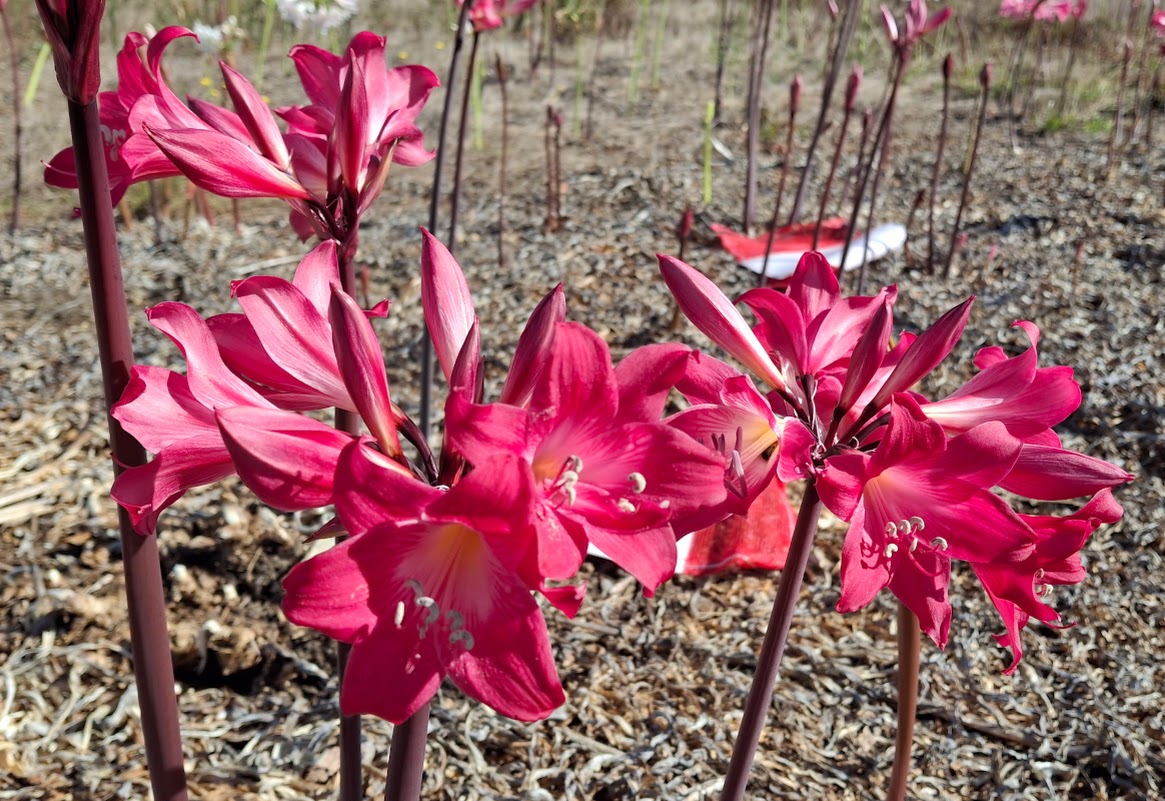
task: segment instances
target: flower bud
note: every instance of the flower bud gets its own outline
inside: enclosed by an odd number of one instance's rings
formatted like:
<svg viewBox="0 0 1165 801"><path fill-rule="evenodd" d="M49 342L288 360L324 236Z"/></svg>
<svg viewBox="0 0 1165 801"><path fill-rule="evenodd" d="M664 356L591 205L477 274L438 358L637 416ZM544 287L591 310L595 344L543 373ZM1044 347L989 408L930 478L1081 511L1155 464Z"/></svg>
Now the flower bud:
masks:
<svg viewBox="0 0 1165 801"><path fill-rule="evenodd" d="M53 56L58 82L67 99L84 106L95 99L100 86L99 46L100 42L100 24L106 0L35 0Z"/></svg>
<svg viewBox="0 0 1165 801"><path fill-rule="evenodd" d="M692 232L694 221L694 215L691 207L689 204L685 209L676 230L677 237L681 242L687 240L690 236Z"/></svg>
<svg viewBox="0 0 1165 801"><path fill-rule="evenodd" d="M854 66L847 82L845 98L845 110L850 113L853 109L863 76L862 65L858 64Z"/></svg>
<svg viewBox="0 0 1165 801"><path fill-rule="evenodd" d="M993 67L991 62L985 62L980 72L979 81L982 88L987 89L992 85L993 71Z"/></svg>
<svg viewBox="0 0 1165 801"><path fill-rule="evenodd" d="M945 80L949 81L953 74L954 64L952 55L948 53L945 58L943 64L943 75Z"/></svg>
<svg viewBox="0 0 1165 801"><path fill-rule="evenodd" d="M803 88L803 78L798 74L794 76L790 86L790 114L795 115L798 111Z"/></svg>

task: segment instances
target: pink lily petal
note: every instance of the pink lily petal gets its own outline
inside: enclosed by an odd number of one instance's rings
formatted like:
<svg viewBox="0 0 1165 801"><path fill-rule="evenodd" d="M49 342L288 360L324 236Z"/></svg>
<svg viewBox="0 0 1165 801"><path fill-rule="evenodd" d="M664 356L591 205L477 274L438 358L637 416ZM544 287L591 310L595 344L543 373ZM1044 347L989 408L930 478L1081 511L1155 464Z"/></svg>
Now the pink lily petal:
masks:
<svg viewBox="0 0 1165 801"><path fill-rule="evenodd" d="M684 314L706 335L775 389L784 389L786 384L780 372L736 308L714 283L690 266L669 256L659 254L660 269L664 279Z"/></svg>
<svg viewBox="0 0 1165 801"><path fill-rule="evenodd" d="M513 359L499 398L500 403L523 406L529 401L534 384L540 375L553 340L557 324L565 321L566 311L563 287L560 282L552 291L542 298L531 314L518 340Z"/></svg>
<svg viewBox="0 0 1165 801"><path fill-rule="evenodd" d="M747 305L760 322L754 329L754 333L770 353L777 353L793 373L809 373L809 348L806 338L806 321L802 316L799 306L787 295L766 287L749 290L738 298L737 302Z"/></svg>
<svg viewBox="0 0 1165 801"><path fill-rule="evenodd" d="M1062 448L1025 443L1013 467L999 483L1001 488L1021 496L1039 500L1062 500L1089 495L1133 480L1135 476L1104 460Z"/></svg>
<svg viewBox="0 0 1165 801"><path fill-rule="evenodd" d="M341 451L354 440L352 435L296 413L279 410L247 407L220 410L216 415L223 440L243 481L264 503L283 511L303 510L327 505L332 501L334 475Z"/></svg>
<svg viewBox="0 0 1165 801"><path fill-rule="evenodd" d="M422 510L440 495L441 491L417 480L406 467L369 446L370 440L351 443L341 455L336 469L335 486L340 489L335 493L334 504L346 531L354 537L390 521L406 521L418 519Z"/></svg>
<svg viewBox="0 0 1165 801"><path fill-rule="evenodd" d="M348 393L361 417L386 454L394 457L400 455L401 448L392 407L381 348L370 323L354 300L337 286L333 286L329 316L339 369Z"/></svg>
<svg viewBox="0 0 1165 801"><path fill-rule="evenodd" d="M224 62L219 62L225 85L241 121L258 147L260 153L280 168L286 170L290 163L290 156L274 116L269 107L255 87L242 75Z"/></svg>
<svg viewBox="0 0 1165 801"><path fill-rule="evenodd" d="M836 415L840 416L854 406L864 388L870 383L881 364L886 352L892 324L891 300L888 296L882 303L877 304L874 316L854 348L845 377L845 381L836 405Z"/></svg>
<svg viewBox="0 0 1165 801"><path fill-rule="evenodd" d="M618 404L620 420L624 422L657 421L662 417L669 393L683 378L688 368L688 364L695 350L679 343L649 345L637 348L623 358L615 368L615 377L619 391Z"/></svg>
<svg viewBox="0 0 1165 801"><path fill-rule="evenodd" d="M319 47L308 44L297 44L290 50L289 55L295 66L305 93L311 102L325 107L334 103L340 92L340 84L338 78L341 66L341 57Z"/></svg>
<svg viewBox="0 0 1165 801"><path fill-rule="evenodd" d="M447 382L466 336L476 317L472 299L462 271L446 246L422 227L423 242L421 266L422 274L422 300L425 318L434 346L434 350Z"/></svg>
<svg viewBox="0 0 1165 801"><path fill-rule="evenodd" d="M942 362L957 342L965 326L974 297L969 298L944 314L920 335L902 357L897 366L885 381L869 405L876 408L882 408L894 394L909 389Z"/></svg>
<svg viewBox="0 0 1165 801"><path fill-rule="evenodd" d="M186 376L163 368L135 364L131 371L130 379L120 398L114 405L112 414L149 452L158 453L177 442L212 432L215 425L212 411L203 406L191 392ZM165 425L156 425L159 420L167 421Z"/></svg>
<svg viewBox="0 0 1165 801"><path fill-rule="evenodd" d="M291 176L237 140L213 130L162 130L147 127L149 136L176 166L195 184L215 194L226 197L269 197L299 199L310 199L310 195L302 185Z"/></svg>
<svg viewBox="0 0 1165 801"><path fill-rule="evenodd" d="M172 444L159 453L147 464L126 469L115 480L110 494L129 514L135 531L143 535L155 534L160 515L190 488L213 483L232 474L234 467L218 433L214 432L192 437Z"/></svg>

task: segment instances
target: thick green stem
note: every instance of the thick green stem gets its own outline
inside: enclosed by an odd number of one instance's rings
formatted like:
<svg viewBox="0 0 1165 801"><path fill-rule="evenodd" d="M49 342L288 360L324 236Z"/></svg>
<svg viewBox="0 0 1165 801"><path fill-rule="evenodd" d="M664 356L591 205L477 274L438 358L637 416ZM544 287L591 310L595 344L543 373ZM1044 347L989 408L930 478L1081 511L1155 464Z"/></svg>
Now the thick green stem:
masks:
<svg viewBox="0 0 1165 801"><path fill-rule="evenodd" d="M797 600L811 552L822 504L813 479L808 479L792 536L789 552L781 577L768 626L726 776L721 801L743 801L749 773L755 757L790 629Z"/></svg>

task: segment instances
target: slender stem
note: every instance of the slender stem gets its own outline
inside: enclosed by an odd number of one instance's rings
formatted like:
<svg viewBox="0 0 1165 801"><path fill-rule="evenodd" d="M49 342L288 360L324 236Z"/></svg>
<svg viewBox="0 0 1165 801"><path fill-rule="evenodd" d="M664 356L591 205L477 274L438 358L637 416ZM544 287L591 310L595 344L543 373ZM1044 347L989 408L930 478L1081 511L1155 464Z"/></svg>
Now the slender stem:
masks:
<svg viewBox="0 0 1165 801"><path fill-rule="evenodd" d="M134 674L137 685L147 762L154 798L158 801L186 801L187 794L181 737L158 548L157 537L136 534L126 511L119 507L118 514L124 566ZM96 101L83 105L70 101L68 105L99 354L107 409L120 397L127 384L133 362L133 351L98 113ZM114 473L147 463L144 449L112 417L108 418Z"/></svg>
<svg viewBox="0 0 1165 801"><path fill-rule="evenodd" d="M448 76L445 86L445 95L438 135L438 144L434 162L433 185L431 190L428 226L429 232L436 232L439 218L442 172L454 86L464 40L464 33L470 3L463 3L458 18ZM427 438L431 430L434 371L432 343L426 329L422 334L421 353L420 426Z"/></svg>
<svg viewBox="0 0 1165 801"><path fill-rule="evenodd" d="M760 119L761 104L760 99L764 82L764 71L772 14L774 6L773 0L760 0L756 8L755 28L750 65L750 78L748 98L748 119L745 200L742 216L742 226L745 234L750 233L755 215L755 199L757 183L757 159L759 147Z"/></svg>
<svg viewBox="0 0 1165 801"><path fill-rule="evenodd" d="M939 181L942 169L944 151L947 135L949 116L950 84L952 70L950 53L944 63L943 100L943 107L935 163L932 175L928 203L928 242L927 273L933 273L935 266L935 242L934 215Z"/></svg>
<svg viewBox="0 0 1165 801"><path fill-rule="evenodd" d="M820 239L821 229L828 204L831 189L840 160L850 119L852 114L852 109L847 107L844 112L841 127L820 202L819 210L816 222L811 250L817 250Z"/></svg>
<svg viewBox="0 0 1165 801"><path fill-rule="evenodd" d="M943 275L944 279L948 279L950 275L962 217L968 198L978 150L985 121L990 89L990 63L984 65L981 75L982 92L979 113L967 171L965 176L950 243L944 265Z"/></svg>
<svg viewBox="0 0 1165 801"><path fill-rule="evenodd" d="M894 760L887 795L887 801L905 801L911 761L911 754L918 701L920 661L921 635L918 618L900 601L898 607L898 694L897 731Z"/></svg>
<svg viewBox="0 0 1165 801"><path fill-rule="evenodd" d="M9 226L9 233L15 233L20 225L20 212L22 189L22 142L23 134L21 100L22 93L20 83L20 57L13 36L6 7L0 13L9 54L12 89L12 113L14 144L12 205Z"/></svg>
<svg viewBox="0 0 1165 801"><path fill-rule="evenodd" d="M858 275L857 292L860 295L863 289L868 256L870 252L869 237L875 223L876 204L881 181L891 156L891 151L893 115L899 88L909 59L908 53L904 52L899 55L897 68L882 123L881 139L882 143L870 195L870 203L866 226L866 244L862 252L862 260Z"/></svg>
<svg viewBox="0 0 1165 801"><path fill-rule="evenodd" d="M412 717L393 728L390 756L386 785L385 801L415 801L420 798L422 786L425 749L430 711L429 705L425 704Z"/></svg>
<svg viewBox="0 0 1165 801"><path fill-rule="evenodd" d="M807 482L793 533L785 567L782 572L771 616L758 660L755 674L733 750L720 801L743 801L748 777L760 739L790 628L796 603L811 552L822 504L814 481L811 477Z"/></svg>
<svg viewBox="0 0 1165 801"><path fill-rule="evenodd" d="M758 286L764 287L767 275L767 268L777 228L790 163L792 159L792 154L797 108L796 101L790 107L784 157L779 178L775 204L770 222L769 231L762 263L762 269L758 279Z"/></svg>
<svg viewBox="0 0 1165 801"><path fill-rule="evenodd" d="M498 223L498 237L497 241L499 270L504 270L505 266L504 236L505 230L505 219L506 177L508 157L508 110L507 71L500 55L495 55L495 66L498 78L501 97L501 139L499 165Z"/></svg>
<svg viewBox="0 0 1165 801"><path fill-rule="evenodd" d="M714 89L714 107L713 118L719 121L721 113L723 81L726 63L729 37L734 21L734 0L720 0L720 10L716 52L717 62Z"/></svg>
<svg viewBox="0 0 1165 801"><path fill-rule="evenodd" d="M850 0L843 14L838 36L829 70L822 88L822 101L814 131L809 144L805 159L805 163L794 198L788 222L792 224L798 219L804 199L808 183L808 176L811 172L818 144L825 130L829 106L856 25L860 10L863 4L862 0Z"/></svg>
<svg viewBox="0 0 1165 801"><path fill-rule="evenodd" d="M1074 15L1070 37L1068 58L1063 77L1059 96L1055 108L1055 115L1063 115L1066 106L1071 77L1075 62L1079 43L1079 37L1080 15Z"/></svg>
<svg viewBox="0 0 1165 801"><path fill-rule="evenodd" d="M458 128L454 168L454 179L451 193L449 231L447 245L451 253L455 250L465 138L469 113L469 103L472 91L472 77L476 64L476 59L481 33L474 31L466 73L467 78L463 92Z"/></svg>

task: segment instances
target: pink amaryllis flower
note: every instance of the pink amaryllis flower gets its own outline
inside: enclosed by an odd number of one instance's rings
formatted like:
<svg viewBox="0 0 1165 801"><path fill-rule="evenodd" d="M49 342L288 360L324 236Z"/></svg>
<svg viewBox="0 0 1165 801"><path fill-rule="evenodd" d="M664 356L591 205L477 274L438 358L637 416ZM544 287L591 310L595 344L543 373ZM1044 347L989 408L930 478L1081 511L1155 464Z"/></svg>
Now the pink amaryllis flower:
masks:
<svg viewBox="0 0 1165 801"><path fill-rule="evenodd" d="M536 6L540 0L468 0L471 4L469 12L469 18L476 32L500 28L503 24L505 18L517 16ZM458 0L458 6L463 5L467 0Z"/></svg>
<svg viewBox="0 0 1165 801"><path fill-rule="evenodd" d="M925 0L910 0L905 13L903 29L900 30L890 9L884 5L880 7L885 29L891 43L899 53L909 54L919 39L944 24L952 14L951 7L945 7L933 15L929 14Z"/></svg>
<svg viewBox="0 0 1165 801"><path fill-rule="evenodd" d="M533 496L537 493L528 472L518 468L515 457L503 454L477 464L473 473L444 492L390 472L365 475L371 466L362 443L353 443L341 458L336 485L343 488L336 501L341 520L353 537L293 568L285 579L283 608L289 619L353 645L340 696L344 714L372 714L399 724L431 698L445 676L471 697L512 718L527 721L543 719L566 700L553 663L545 621L518 566L536 542ZM372 480L375 495L360 492Z"/></svg>
<svg viewBox="0 0 1165 801"><path fill-rule="evenodd" d="M938 425L928 420L912 397L901 393L893 398L886 432L872 455L848 450L827 459L818 486L826 507L851 524L842 549L842 591L837 611L848 612L864 607L886 586L919 618L921 628L941 647L945 647L951 614L947 593L951 559L993 564L1015 562L1030 556L1036 539L1029 527L998 497L988 491L1005 475L1019 454L1021 444L1000 422L985 423L949 440Z"/></svg>
<svg viewBox="0 0 1165 801"><path fill-rule="evenodd" d="M636 417L636 407L620 407L620 398L635 391L620 386L605 343L592 331L574 323L559 323L543 371L535 385L527 409L503 403L479 405L454 396L447 407L447 436L452 447L474 465L502 451L519 457L538 492L540 549L530 571L546 578L565 578L575 573L590 543L642 582L648 594L674 573L676 533L668 522L724 500L723 459L675 428Z"/></svg>
<svg viewBox="0 0 1165 801"><path fill-rule="evenodd" d="M1062 617L1045 602L1052 586L1077 584L1084 580L1086 573L1079 555L1088 538L1100 525L1115 523L1123 516L1123 509L1115 500L1110 490L1104 489L1076 513L1065 516L1019 515L1033 531L1036 538L1034 550L1022 561L1001 563L973 563L976 574L998 611L1005 625L1005 633L994 636L1001 646L1012 648L1013 662L1004 672L1010 674L1016 669L1022 657L1020 633L1032 616L1048 625L1056 625Z"/></svg>

